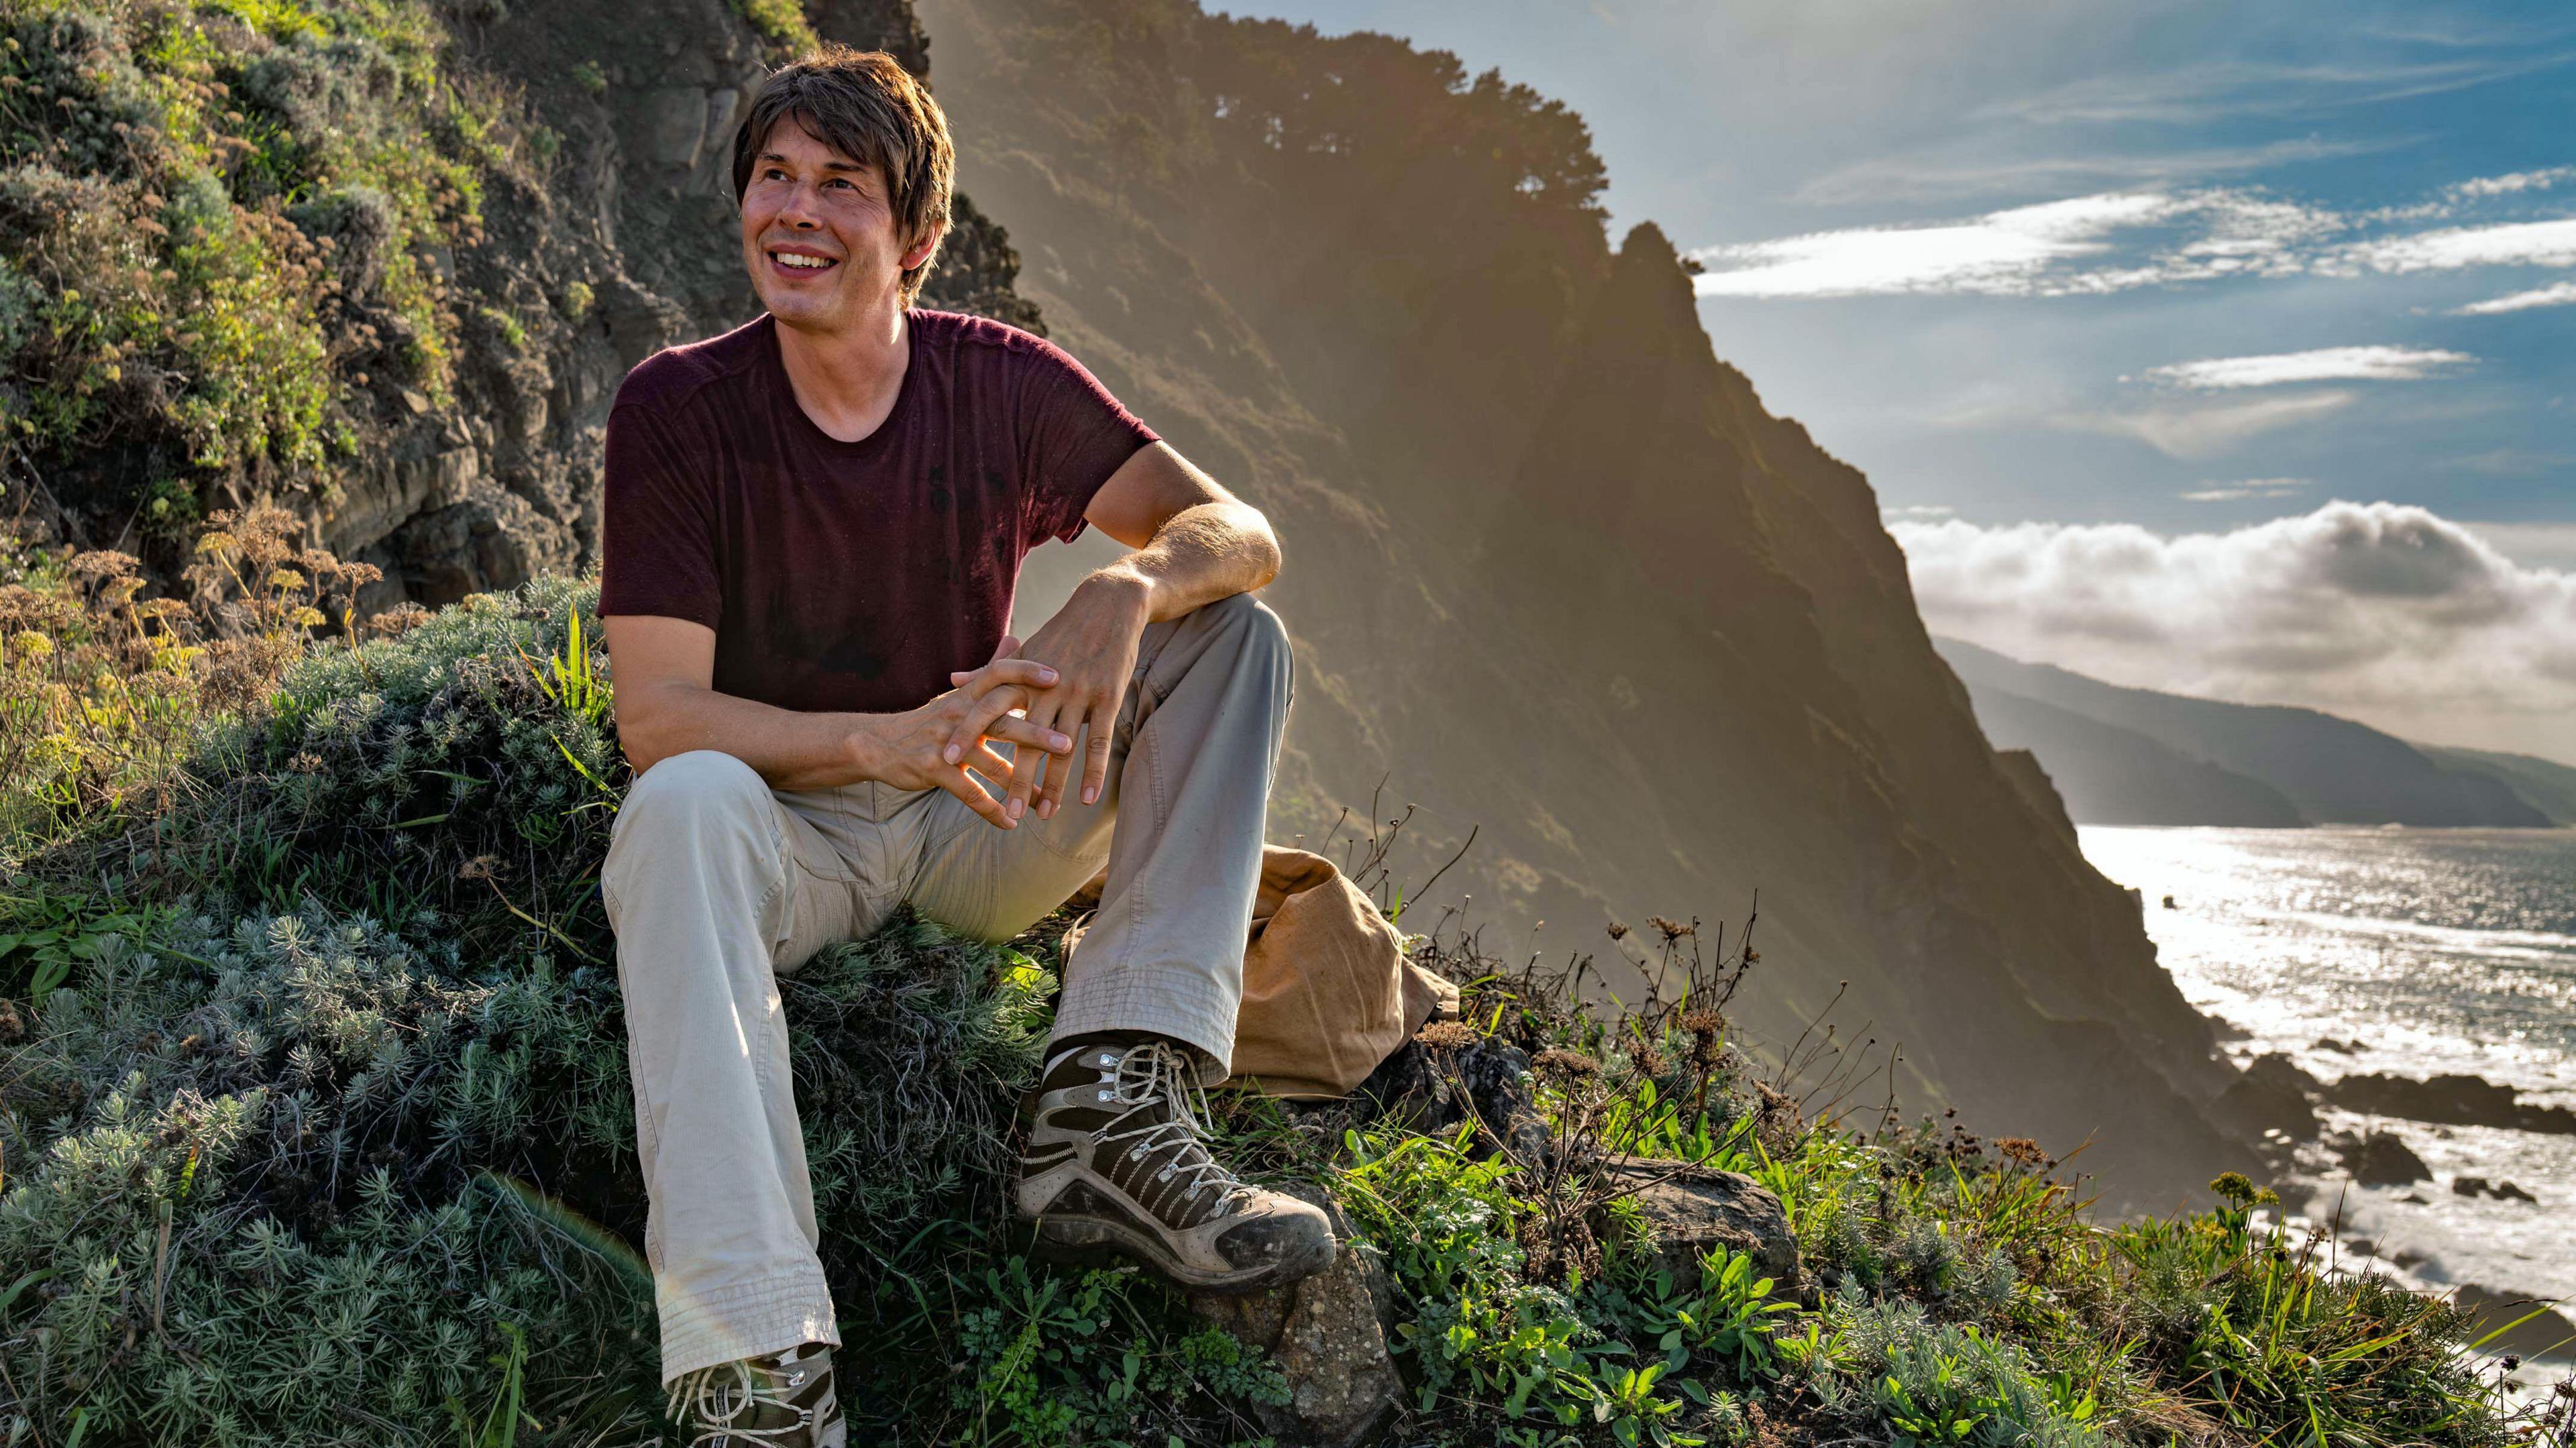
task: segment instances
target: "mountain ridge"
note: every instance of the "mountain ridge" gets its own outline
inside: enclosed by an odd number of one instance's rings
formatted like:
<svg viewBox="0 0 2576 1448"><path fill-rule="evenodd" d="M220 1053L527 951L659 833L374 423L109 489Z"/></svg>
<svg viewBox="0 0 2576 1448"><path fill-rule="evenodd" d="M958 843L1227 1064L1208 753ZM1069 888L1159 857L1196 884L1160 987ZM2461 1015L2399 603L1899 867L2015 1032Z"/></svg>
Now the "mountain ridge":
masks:
<svg viewBox="0 0 2576 1448"><path fill-rule="evenodd" d="M2299 817L2277 823L2540 827L2553 823L2548 813L2521 797L2500 773L2453 768L2408 742L2352 720L2301 706L2239 704L2114 685L2052 665L2028 663L1961 640L1940 637L1934 645L1967 685L1990 734L2003 744L2032 748L2053 779L2058 779L2079 822L2114 824L2263 823L2148 808L2110 783L2113 775L2145 768L2144 757L2101 730L2055 729L2047 748L2036 735L2053 731L2025 706L2035 703L2150 742L2188 764L2216 768L2292 804ZM2230 802L2237 811L2269 809L2268 800L2240 790ZM2169 761L2160 776L2169 783L2183 776Z"/></svg>

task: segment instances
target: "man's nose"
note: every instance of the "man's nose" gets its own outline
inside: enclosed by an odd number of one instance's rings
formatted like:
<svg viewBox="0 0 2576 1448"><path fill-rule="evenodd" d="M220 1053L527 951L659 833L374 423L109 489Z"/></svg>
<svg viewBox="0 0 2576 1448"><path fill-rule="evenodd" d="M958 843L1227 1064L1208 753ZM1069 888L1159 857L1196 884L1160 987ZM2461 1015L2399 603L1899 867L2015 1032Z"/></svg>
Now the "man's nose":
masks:
<svg viewBox="0 0 2576 1448"><path fill-rule="evenodd" d="M799 229L817 229L820 224L815 205L816 197L815 188L800 183L792 190L789 198L777 215L778 222Z"/></svg>

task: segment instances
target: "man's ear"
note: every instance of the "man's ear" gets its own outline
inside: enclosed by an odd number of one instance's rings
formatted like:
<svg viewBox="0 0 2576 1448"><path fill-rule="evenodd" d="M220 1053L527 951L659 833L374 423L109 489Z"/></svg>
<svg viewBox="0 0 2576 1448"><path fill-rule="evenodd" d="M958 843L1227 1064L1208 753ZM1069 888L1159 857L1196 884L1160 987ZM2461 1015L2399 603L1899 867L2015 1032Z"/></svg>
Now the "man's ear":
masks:
<svg viewBox="0 0 2576 1448"><path fill-rule="evenodd" d="M908 270L921 266L935 250L944 236L946 228L945 223L931 227L903 253L900 260L903 269Z"/></svg>

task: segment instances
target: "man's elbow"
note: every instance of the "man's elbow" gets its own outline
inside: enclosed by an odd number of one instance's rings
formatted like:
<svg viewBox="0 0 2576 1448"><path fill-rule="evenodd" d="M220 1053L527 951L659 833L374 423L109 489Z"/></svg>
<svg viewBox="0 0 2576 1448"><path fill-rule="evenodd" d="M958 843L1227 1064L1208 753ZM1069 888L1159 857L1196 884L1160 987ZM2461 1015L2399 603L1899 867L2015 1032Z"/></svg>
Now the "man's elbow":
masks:
<svg viewBox="0 0 2576 1448"><path fill-rule="evenodd" d="M660 706L648 687L619 693L612 702L612 716L621 750L634 774L640 776L654 764L678 751L670 739L671 711Z"/></svg>
<svg viewBox="0 0 2576 1448"><path fill-rule="evenodd" d="M1243 505L1248 516L1246 529L1256 580L1252 585L1253 590L1266 586L1279 575L1284 561L1281 546L1275 531L1264 514L1248 505Z"/></svg>

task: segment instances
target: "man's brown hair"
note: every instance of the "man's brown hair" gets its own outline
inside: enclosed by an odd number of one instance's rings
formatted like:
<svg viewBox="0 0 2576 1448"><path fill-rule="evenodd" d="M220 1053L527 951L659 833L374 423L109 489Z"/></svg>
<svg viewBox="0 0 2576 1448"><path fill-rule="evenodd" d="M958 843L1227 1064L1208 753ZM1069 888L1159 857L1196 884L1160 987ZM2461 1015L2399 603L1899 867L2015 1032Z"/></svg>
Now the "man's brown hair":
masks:
<svg viewBox="0 0 2576 1448"><path fill-rule="evenodd" d="M898 235L907 246L949 222L955 155L944 115L923 85L886 52L864 52L830 42L772 73L754 95L734 140L733 176L738 205L776 125L791 117L825 146L858 162L875 165L885 181ZM915 300L936 257L936 249L920 265L903 272L901 298L907 306Z"/></svg>

